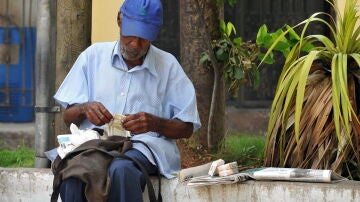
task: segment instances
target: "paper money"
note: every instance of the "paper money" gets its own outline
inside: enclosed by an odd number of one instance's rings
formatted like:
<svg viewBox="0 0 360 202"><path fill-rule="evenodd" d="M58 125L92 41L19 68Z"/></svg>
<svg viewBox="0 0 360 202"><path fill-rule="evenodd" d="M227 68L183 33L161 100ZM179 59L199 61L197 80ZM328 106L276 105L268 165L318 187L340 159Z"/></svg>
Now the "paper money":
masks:
<svg viewBox="0 0 360 202"><path fill-rule="evenodd" d="M108 123L106 129L105 127L105 132L107 136L118 136L127 137L131 137L130 132L130 131L125 130L122 125L123 118L127 117L121 114L114 114L113 116L113 120L112 120Z"/></svg>

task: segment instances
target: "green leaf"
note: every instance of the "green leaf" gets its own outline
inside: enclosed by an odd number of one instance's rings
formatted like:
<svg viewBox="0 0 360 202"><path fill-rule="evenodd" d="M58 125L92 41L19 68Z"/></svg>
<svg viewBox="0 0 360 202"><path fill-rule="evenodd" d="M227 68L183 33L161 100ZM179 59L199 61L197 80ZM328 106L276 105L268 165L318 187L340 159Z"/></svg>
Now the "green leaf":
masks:
<svg viewBox="0 0 360 202"><path fill-rule="evenodd" d="M290 50L288 49L283 49L285 50L281 50L281 54L282 53L284 57L287 57L290 52Z"/></svg>
<svg viewBox="0 0 360 202"><path fill-rule="evenodd" d="M345 132L345 134L350 134L350 126L349 121L351 117L350 116L351 112L350 111L351 105L348 93L348 87L347 66L348 68L347 60L348 62L347 54L343 54L341 53L339 54L338 67L339 69L340 93L341 104L342 110L341 109L343 120L343 124Z"/></svg>
<svg viewBox="0 0 360 202"><path fill-rule="evenodd" d="M280 41L275 45L274 50L282 51L290 48L290 44L286 41Z"/></svg>
<svg viewBox="0 0 360 202"><path fill-rule="evenodd" d="M287 43L287 44L289 43L287 38L285 36L287 35L285 35L283 30L281 29L279 29L275 32L270 34L271 36L271 40L268 41L269 44L266 45L270 46L275 40L275 39L279 39L279 40L278 44L275 45L274 49L276 50L280 50L282 49L277 49L277 46L279 43ZM291 30L286 30L289 31Z"/></svg>
<svg viewBox="0 0 360 202"><path fill-rule="evenodd" d="M237 45L240 45L242 42L243 41L241 37L237 37L233 39L233 43Z"/></svg>
<svg viewBox="0 0 360 202"><path fill-rule="evenodd" d="M220 32L223 36L226 32L226 25L224 21L225 20L220 20L219 25Z"/></svg>
<svg viewBox="0 0 360 202"><path fill-rule="evenodd" d="M228 40L226 39L222 39L218 41L218 45L219 43L222 47L223 46L227 47L229 44Z"/></svg>
<svg viewBox="0 0 360 202"><path fill-rule="evenodd" d="M336 133L339 140L340 137L340 97L339 88L340 84L338 80L339 78L338 70L337 66L338 62L338 54L335 54L332 61L331 65L332 75L332 88L333 112L333 116L335 127Z"/></svg>
<svg viewBox="0 0 360 202"><path fill-rule="evenodd" d="M300 40L300 36L293 30L293 28L288 25L285 25L286 29L290 30L289 31L288 35L289 33L289 39L292 40L296 41Z"/></svg>
<svg viewBox="0 0 360 202"><path fill-rule="evenodd" d="M289 113L291 109L291 105L294 99L294 95L297 93L296 89L299 83L301 71L302 70L301 66L304 64L303 59L300 59L298 63L294 64L293 68L289 69L287 70L289 71L285 71L286 76L281 84L283 84L284 85L279 85L279 89L284 89L281 93L283 98L285 101L282 107L284 115L282 117L282 123L285 127L286 126L288 122ZM282 129L285 133L286 128L282 128Z"/></svg>
<svg viewBox="0 0 360 202"><path fill-rule="evenodd" d="M258 56L259 60L260 60L267 64L273 64L275 61L273 55L273 53L271 53L264 59L265 54L263 53L259 53Z"/></svg>
<svg viewBox="0 0 360 202"><path fill-rule="evenodd" d="M332 41L327 37L323 35L311 35L308 37L306 38L314 38L316 39L324 45L328 50L332 51L336 51L335 48L335 47ZM311 44L307 43L306 46L312 46L312 48L315 47ZM305 46L304 47L305 49Z"/></svg>
<svg viewBox="0 0 360 202"><path fill-rule="evenodd" d="M301 67L301 72L299 76L299 82L297 88L296 100L295 113L295 136L297 141L299 141L300 131L300 118L303 105L304 96L305 92L305 87L310 69L318 53L318 51L312 51L305 57L303 65Z"/></svg>
<svg viewBox="0 0 360 202"><path fill-rule="evenodd" d="M285 35L282 36L282 34L285 32L281 29L276 30L274 33L272 33L270 34L272 38L276 39L274 38L280 38L281 40L285 40L286 41ZM290 31L289 29L288 31Z"/></svg>
<svg viewBox="0 0 360 202"><path fill-rule="evenodd" d="M211 60L210 59L210 58L208 54L203 54L199 61L200 64L203 64Z"/></svg>
<svg viewBox="0 0 360 202"><path fill-rule="evenodd" d="M316 47L312 44L310 43L306 43L302 45L304 46L300 49L305 52L309 52L315 48Z"/></svg>
<svg viewBox="0 0 360 202"><path fill-rule="evenodd" d="M258 31L256 39L256 43L259 45L265 44L265 40L266 41L270 38L271 38L270 34L268 34L268 30L266 25L265 24L261 26Z"/></svg>
<svg viewBox="0 0 360 202"><path fill-rule="evenodd" d="M234 34L236 34L236 30L234 26L231 22L228 22L227 24L226 33L228 37L230 37L232 32L234 32Z"/></svg>
<svg viewBox="0 0 360 202"><path fill-rule="evenodd" d="M234 70L235 74L234 77L237 79L243 79L244 77L244 73L241 68L234 66Z"/></svg>
<svg viewBox="0 0 360 202"><path fill-rule="evenodd" d="M224 67L225 73L229 73L233 71L232 70L231 66L227 65Z"/></svg>
<svg viewBox="0 0 360 202"><path fill-rule="evenodd" d="M256 43L260 46L262 46L267 49L272 45L274 40L273 39L271 35L269 34L265 36L264 35L263 42L264 43L259 44L261 43Z"/></svg>
<svg viewBox="0 0 360 202"><path fill-rule="evenodd" d="M222 60L220 61L224 61L227 60L228 56L228 55L223 49L219 49L215 52L217 53L215 54L217 59Z"/></svg>

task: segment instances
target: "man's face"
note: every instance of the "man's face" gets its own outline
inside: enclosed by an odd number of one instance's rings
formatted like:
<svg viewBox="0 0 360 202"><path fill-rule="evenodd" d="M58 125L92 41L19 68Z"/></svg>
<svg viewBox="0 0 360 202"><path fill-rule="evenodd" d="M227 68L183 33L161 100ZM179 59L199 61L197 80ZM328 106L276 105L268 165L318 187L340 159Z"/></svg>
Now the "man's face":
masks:
<svg viewBox="0 0 360 202"><path fill-rule="evenodd" d="M131 61L135 61L140 59L144 56L145 56L147 52L150 45L150 41L138 37L132 36L122 36L120 33L120 42L121 40L120 46L120 50L122 55L124 59Z"/></svg>

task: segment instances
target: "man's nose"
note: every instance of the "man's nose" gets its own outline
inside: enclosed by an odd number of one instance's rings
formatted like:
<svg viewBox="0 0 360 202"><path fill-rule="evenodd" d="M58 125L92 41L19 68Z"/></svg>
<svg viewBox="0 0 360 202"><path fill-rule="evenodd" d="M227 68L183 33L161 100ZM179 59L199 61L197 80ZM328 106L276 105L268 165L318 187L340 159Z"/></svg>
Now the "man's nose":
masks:
<svg viewBox="0 0 360 202"><path fill-rule="evenodd" d="M142 47L142 39L138 37L134 37L131 41L129 45L132 47L130 48L137 49L141 49Z"/></svg>

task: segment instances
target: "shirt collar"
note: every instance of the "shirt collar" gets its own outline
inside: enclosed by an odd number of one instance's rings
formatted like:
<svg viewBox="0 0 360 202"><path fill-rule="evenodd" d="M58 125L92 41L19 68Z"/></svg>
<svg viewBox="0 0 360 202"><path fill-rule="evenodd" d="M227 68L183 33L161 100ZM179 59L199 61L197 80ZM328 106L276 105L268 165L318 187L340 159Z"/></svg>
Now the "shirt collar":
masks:
<svg viewBox="0 0 360 202"><path fill-rule="evenodd" d="M121 55L119 47L121 42L117 41L114 47L111 58L113 67L114 67L123 71L133 72L138 71L143 69L147 69L152 75L157 76L158 74L155 67L155 59L154 54L153 45L150 45L149 49L144 60L143 64L135 67L130 70L128 70L128 68L126 64Z"/></svg>

